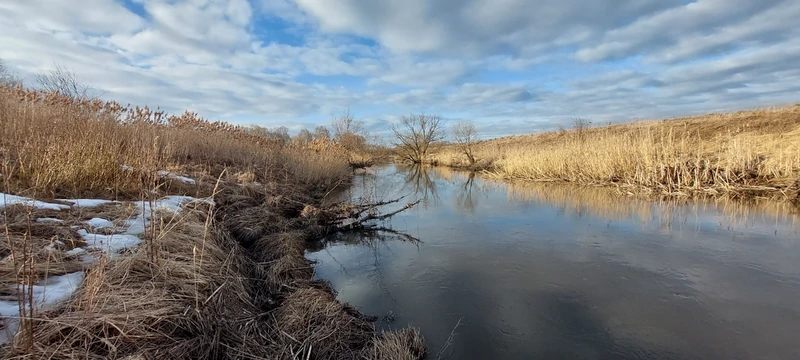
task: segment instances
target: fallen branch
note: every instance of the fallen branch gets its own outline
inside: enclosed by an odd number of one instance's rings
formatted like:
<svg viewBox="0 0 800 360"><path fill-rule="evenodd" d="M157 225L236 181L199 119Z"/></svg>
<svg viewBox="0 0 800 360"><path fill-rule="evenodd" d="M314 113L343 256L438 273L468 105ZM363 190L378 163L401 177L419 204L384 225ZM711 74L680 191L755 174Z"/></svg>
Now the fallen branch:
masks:
<svg viewBox="0 0 800 360"><path fill-rule="evenodd" d="M340 231L345 230L365 229L369 229L371 225L365 225L365 223L372 221L382 221L392 217L397 214L409 209L418 204L422 200L418 200L407 204L403 207L399 209L389 213L380 215L373 214L369 214L363 218L350 222L346 224L340 224L336 226ZM398 199L388 203L396 202L400 200Z"/></svg>

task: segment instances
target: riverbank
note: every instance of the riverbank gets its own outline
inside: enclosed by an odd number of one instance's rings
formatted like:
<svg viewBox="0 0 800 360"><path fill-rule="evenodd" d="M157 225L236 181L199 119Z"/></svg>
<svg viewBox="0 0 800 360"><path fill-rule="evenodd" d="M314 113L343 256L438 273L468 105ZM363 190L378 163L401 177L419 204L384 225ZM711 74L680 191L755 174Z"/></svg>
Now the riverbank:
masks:
<svg viewBox="0 0 800 360"><path fill-rule="evenodd" d="M425 347L416 329L377 332L371 318L338 301L328 283L312 280L313 264L304 257L305 246L338 229L335 214L352 208L323 208L322 199L335 188L348 185L352 172L349 156L334 144L316 142L313 147L282 146L222 122L210 122L191 113L170 117L158 111L125 108L116 103L91 100L78 101L52 94L5 88L0 91L0 154L3 188L0 225L5 233L0 252L0 307L5 344L0 351L3 358L108 359L190 358L305 359L352 358L379 359L418 359L425 355Z"/></svg>
<svg viewBox="0 0 800 360"><path fill-rule="evenodd" d="M477 163L472 165L452 147L445 147L428 159L430 163L443 166L482 169L488 176L509 180L564 182L615 187L624 193L678 196L713 195L724 194L735 197L763 197L800 203L800 105L786 107L654 121L646 121L629 124L594 127L587 121L576 121L571 128L539 134L507 137L483 141L475 144L474 149Z"/></svg>

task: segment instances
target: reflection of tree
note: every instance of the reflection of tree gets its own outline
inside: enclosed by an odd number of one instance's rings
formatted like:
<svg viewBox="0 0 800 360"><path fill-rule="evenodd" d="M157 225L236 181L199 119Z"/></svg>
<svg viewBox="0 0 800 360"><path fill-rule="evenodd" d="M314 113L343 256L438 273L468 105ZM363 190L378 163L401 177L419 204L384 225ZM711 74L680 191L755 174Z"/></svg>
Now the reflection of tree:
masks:
<svg viewBox="0 0 800 360"><path fill-rule="evenodd" d="M411 189L417 197L418 199L422 200L423 206L427 206L431 200L435 204L439 203L439 199L436 182L432 180L428 173L427 168L423 165L415 165L410 167L406 173L405 182L406 187Z"/></svg>
<svg viewBox="0 0 800 360"><path fill-rule="evenodd" d="M462 184L460 188L456 199L458 204L459 208L463 209L470 213L474 213L477 206L478 200L475 191L475 181L474 183L475 176L475 172L470 172L468 177L466 181Z"/></svg>
<svg viewBox="0 0 800 360"><path fill-rule="evenodd" d="M376 326L380 327L391 328L391 324L394 320L394 314L398 312L402 313L403 309L386 282L386 277L383 269L388 266L383 260L381 254L383 250L391 253L390 258L396 257L390 245L391 240L399 240L403 242L409 242L419 247L420 240L415 237L404 232L385 227L371 228L337 232L318 242L314 248L308 251L313 252L325 251L330 259L339 265L340 271L345 277L351 280L356 280L356 275L349 269L354 269L357 274L366 271L366 275L374 285L378 289L383 293L384 298L391 302L390 308L386 314L375 314ZM356 262L349 261L345 262L339 261L333 253L327 250L327 244L338 243L365 249L372 254L372 265L366 268Z"/></svg>

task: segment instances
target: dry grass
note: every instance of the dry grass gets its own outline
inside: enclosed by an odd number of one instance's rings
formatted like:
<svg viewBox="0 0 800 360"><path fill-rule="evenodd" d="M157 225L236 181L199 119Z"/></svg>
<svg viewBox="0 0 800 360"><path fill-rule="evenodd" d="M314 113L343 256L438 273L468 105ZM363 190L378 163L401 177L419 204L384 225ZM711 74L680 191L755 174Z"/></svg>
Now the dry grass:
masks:
<svg viewBox="0 0 800 360"><path fill-rule="evenodd" d="M313 280L312 264L303 256L308 240L317 239L329 230L323 217L303 213L303 208L319 206L321 197L335 187L348 182L354 166L371 161L369 157L346 152L337 144L325 141L302 146L278 144L222 122L210 122L189 112L176 117L148 109L123 107L113 102L73 100L59 95L0 87L0 166L3 191L44 200L85 197L125 200L153 201L162 195L215 196L216 206L188 209L179 214L159 212L144 236L145 244L113 259L103 256L89 269L77 291L59 308L22 314L22 329L10 346L0 348L0 357L15 359L141 359L170 358L293 359L361 358L414 359L425 356L421 337L415 330L380 334L353 307L337 302L328 284ZM2 228L6 233L0 249L5 262L0 262L0 295L24 298L19 283L33 284L40 276L73 272L84 266L72 257L63 257L65 251L82 244L72 226L87 228L83 221L96 217L122 222L131 216L132 206L113 204L92 208L75 208L58 212L11 206L4 209ZM158 176L160 169L196 178L196 185ZM63 223L35 223L40 216L60 218Z"/></svg>
<svg viewBox="0 0 800 360"><path fill-rule="evenodd" d="M215 358L228 351L221 345L239 342L243 352L252 344L244 340L246 319L254 317L260 312L250 301L246 287L247 280L241 276L242 256L233 243L220 234L214 237L216 241L203 241L207 229L203 211L190 211L175 219L167 219L172 228L156 239L158 251L155 260L143 246L131 254L113 261L102 261L87 273L83 284L62 309L36 317L34 329L34 346L30 348L17 344L8 355L9 358L118 358L134 355L146 355L145 358L166 357Z"/></svg>
<svg viewBox="0 0 800 360"><path fill-rule="evenodd" d="M284 146L248 133L237 127L218 122L209 122L195 114L187 113L180 116L167 116L160 112L143 109L122 107L113 102L77 101L57 95L0 86L0 156L4 181L12 192L38 198L73 197L110 197L124 199L138 199L143 188L163 187L170 181L158 179L153 175L156 170L183 169L209 174L213 180L225 169L238 169L251 172L257 181L264 183L282 178L297 182L330 186L346 179L351 172L346 157L331 148L314 149ZM193 187L184 185L184 189L171 189L173 193L181 190L193 195L209 189L201 184Z"/></svg>
<svg viewBox="0 0 800 360"><path fill-rule="evenodd" d="M754 110L750 111L592 128L586 128L532 135L508 137L481 142L475 147L476 155L484 168L489 168L495 177L541 181L563 181L587 184L613 184L630 187L629 191L677 195L736 193L744 195L765 195L783 198L796 197L800 175L800 105L782 108ZM466 162L449 149L437 154L432 160L444 165L459 166Z"/></svg>

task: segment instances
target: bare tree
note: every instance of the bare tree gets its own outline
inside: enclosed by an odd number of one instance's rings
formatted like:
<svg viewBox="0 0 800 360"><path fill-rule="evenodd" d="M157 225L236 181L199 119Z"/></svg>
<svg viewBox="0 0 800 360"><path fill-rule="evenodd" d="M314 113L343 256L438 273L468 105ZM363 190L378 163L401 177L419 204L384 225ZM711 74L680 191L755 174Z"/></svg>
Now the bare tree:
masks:
<svg viewBox="0 0 800 360"><path fill-rule="evenodd" d="M298 132L298 133L294 138L293 140L296 144L305 145L309 143L313 140L313 134L307 129L303 129Z"/></svg>
<svg viewBox="0 0 800 360"><path fill-rule="evenodd" d="M474 145L477 140L477 133L474 122L470 121L465 121L453 125L452 129L453 137L455 144L459 151L466 155L471 165L475 164L476 161L474 155Z"/></svg>
<svg viewBox="0 0 800 360"><path fill-rule="evenodd" d="M330 131L324 126L320 125L315 128L313 136L314 139L329 139L331 138Z"/></svg>
<svg viewBox="0 0 800 360"><path fill-rule="evenodd" d="M356 120L349 110L333 120L334 140L346 149L353 151L362 150L366 147L368 134L364 127L363 122Z"/></svg>
<svg viewBox="0 0 800 360"><path fill-rule="evenodd" d="M397 141L395 144L398 148L401 157L414 163L421 163L434 143L443 139L443 121L438 115L413 114L411 115L402 117L399 124L392 124L392 131Z"/></svg>
<svg viewBox="0 0 800 360"><path fill-rule="evenodd" d="M89 86L80 81L76 73L70 69L60 64L55 64L54 69L45 73L41 73L36 76L36 80L39 89L48 92L57 92L63 95L76 99L88 99L90 90Z"/></svg>
<svg viewBox="0 0 800 360"><path fill-rule="evenodd" d="M14 86L22 83L20 79L10 70L6 66L4 61L0 58L0 86Z"/></svg>
<svg viewBox="0 0 800 360"><path fill-rule="evenodd" d="M268 131L268 137L271 139L277 140L284 144L288 143L291 138L288 132L288 127L284 126L280 126Z"/></svg>

